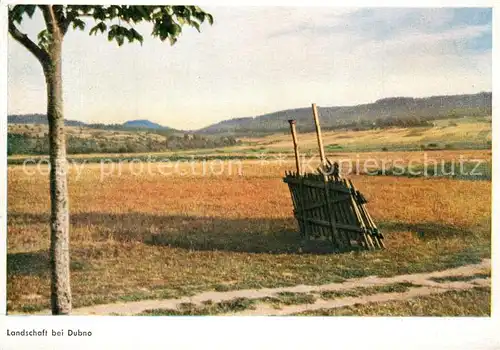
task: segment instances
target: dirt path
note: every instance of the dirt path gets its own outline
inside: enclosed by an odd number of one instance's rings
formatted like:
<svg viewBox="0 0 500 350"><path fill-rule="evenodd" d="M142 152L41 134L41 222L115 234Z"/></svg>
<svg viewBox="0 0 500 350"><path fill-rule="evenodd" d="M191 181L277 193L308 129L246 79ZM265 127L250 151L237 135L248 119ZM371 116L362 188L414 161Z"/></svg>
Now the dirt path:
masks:
<svg viewBox="0 0 500 350"><path fill-rule="evenodd" d="M307 311L322 309L332 309L361 304L374 303L398 300L405 300L417 297L443 293L452 290L463 290L472 288L476 286L489 286L491 281L489 279L474 279L469 282L455 282L447 283L446 286L441 286L410 288L409 291L401 293L382 293L357 297L345 297L333 300L326 300L318 299L312 304L304 304L287 306L277 309L268 304L257 304L255 308L236 313L227 314L225 315L244 316L258 316L271 315L275 316L282 315L291 315Z"/></svg>
<svg viewBox="0 0 500 350"><path fill-rule="evenodd" d="M370 276L365 278L351 279L341 283L334 283L317 286L299 285L291 287L256 289L239 290L223 292L210 291L201 293L190 297L184 297L176 299L154 300L147 300L134 302L97 305L73 310L72 315L107 315L111 314L128 315L138 314L146 310L157 309L176 309L183 303L191 303L202 307L204 301L210 301L214 303L239 298L255 299L275 296L279 293L285 292L298 293L307 293L329 291L347 291L355 288L380 286L397 283L408 282L419 286L402 293L381 293L356 297L341 297L331 300L317 300L312 304L305 304L285 306L280 309L275 309L272 305L264 303L258 303L254 309L248 309L238 313L231 313L231 315L285 315L323 308L334 308L373 302L383 302L391 300L401 300L438 293L443 293L450 290L460 290L469 289L479 285L484 286L490 286L490 278L472 278L476 274L490 272L491 260L486 258L481 263L441 271L385 277ZM469 281L439 282L433 281L432 278L440 278L452 276L467 276L471 277ZM41 314L50 314L49 310L38 313Z"/></svg>

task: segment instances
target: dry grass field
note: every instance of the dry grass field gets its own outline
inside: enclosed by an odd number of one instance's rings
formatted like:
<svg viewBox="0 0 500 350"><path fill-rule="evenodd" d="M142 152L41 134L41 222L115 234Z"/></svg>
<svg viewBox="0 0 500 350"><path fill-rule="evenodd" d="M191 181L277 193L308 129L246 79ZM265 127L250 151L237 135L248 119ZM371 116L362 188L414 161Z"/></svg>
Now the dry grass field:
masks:
<svg viewBox="0 0 500 350"><path fill-rule="evenodd" d="M441 146L459 149L482 146L483 149L491 139L491 117L477 117L473 118L466 118L434 121L434 127L395 128L360 131L349 130L345 131L333 131L323 132L323 141L327 151L330 147L334 151L370 151L381 150L385 147L391 150L413 148L417 149L422 145L427 145L435 143ZM259 138L243 138L242 141L251 144L253 148L264 147L270 151L283 150L290 150L290 134L286 132L281 134L276 134ZM299 146L303 150L316 152L317 142L315 133L298 133ZM246 147L241 145L240 149Z"/></svg>
<svg viewBox="0 0 500 350"><path fill-rule="evenodd" d="M385 276L442 269L477 262L490 255L491 182L419 178L352 176L353 181L369 200L369 210L386 237L386 251L329 254L329 247L322 244L300 242L287 186L281 180L284 171L291 169L292 164L262 164L257 161L243 161L229 170L229 162L218 162L216 169L224 169L223 175L202 174L203 164L191 165L183 162L174 174L161 174L160 164L146 164L149 173L138 174L124 165L119 176L116 164L87 164L82 168L74 166L70 169L69 182L71 221L71 272L74 307L117 301L175 297L205 290L225 290L258 287L289 286L299 284L320 284L369 275ZM48 262L49 232L49 189L48 176L38 172L35 166L26 169L36 174L28 175L21 166L8 166L8 239L7 278L8 310L30 312L49 307L50 288ZM486 151L476 151L486 158L492 155ZM458 157L457 153L446 153L445 157ZM241 176L236 170L241 165Z"/></svg>

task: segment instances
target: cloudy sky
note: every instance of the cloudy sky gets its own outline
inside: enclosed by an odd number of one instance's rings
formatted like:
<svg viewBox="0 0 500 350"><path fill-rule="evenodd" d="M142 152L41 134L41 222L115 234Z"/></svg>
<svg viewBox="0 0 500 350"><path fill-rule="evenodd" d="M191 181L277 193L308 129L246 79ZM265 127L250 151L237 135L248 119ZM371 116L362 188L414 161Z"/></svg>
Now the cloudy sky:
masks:
<svg viewBox="0 0 500 350"><path fill-rule="evenodd" d="M419 97L444 94L472 93L492 90L492 13L490 9L472 8L403 9L387 8L361 8L213 7L203 7L216 18L213 26L204 25L201 33L186 28L175 46L146 36L152 29L147 25L139 26L145 36L144 44L126 44L121 47L108 42L105 36L90 36L85 32L69 32L65 38L63 57L64 94L66 118L90 122L119 123L133 119L146 119L175 128L196 129L224 119L257 115L282 109L309 106L312 101L321 106L348 105L371 102L382 97L399 96ZM44 113L46 100L44 79L40 64L21 46L9 37L8 54L8 114ZM35 17L23 24L22 29L34 38L42 26L41 17Z"/></svg>

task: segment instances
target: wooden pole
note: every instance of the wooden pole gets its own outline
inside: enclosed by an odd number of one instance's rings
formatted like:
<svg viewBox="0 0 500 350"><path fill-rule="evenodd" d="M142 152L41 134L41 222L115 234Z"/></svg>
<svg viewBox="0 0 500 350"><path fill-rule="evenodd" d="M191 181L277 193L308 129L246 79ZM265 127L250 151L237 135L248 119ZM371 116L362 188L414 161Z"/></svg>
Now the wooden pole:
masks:
<svg viewBox="0 0 500 350"><path fill-rule="evenodd" d="M368 234L367 229L365 225L362 217L353 194L354 194L355 189L352 189L352 182L347 182L349 181L344 180L344 183L346 186L351 192L350 198L351 200L352 205L352 209L357 219L359 227L363 230L361 237L362 240L368 250L373 250L374 246L373 242L371 238Z"/></svg>
<svg viewBox="0 0 500 350"><path fill-rule="evenodd" d="M319 150L321 162L323 166L326 166L326 159L324 151L323 143L322 138L321 131L318 114L317 107L315 103L313 103L312 106L313 114L315 125L316 131Z"/></svg>
<svg viewBox="0 0 500 350"><path fill-rule="evenodd" d="M290 125L294 148L295 158L297 173L299 175L301 175L302 174L300 166L297 137L296 130L296 121L292 119L288 121Z"/></svg>

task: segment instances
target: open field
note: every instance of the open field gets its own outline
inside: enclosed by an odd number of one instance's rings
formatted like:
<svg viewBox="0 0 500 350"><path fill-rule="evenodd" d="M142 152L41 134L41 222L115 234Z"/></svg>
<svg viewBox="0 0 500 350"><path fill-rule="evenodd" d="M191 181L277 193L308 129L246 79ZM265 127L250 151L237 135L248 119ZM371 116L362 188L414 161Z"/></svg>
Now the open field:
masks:
<svg viewBox="0 0 500 350"><path fill-rule="evenodd" d="M443 177L466 180L492 180L492 150L437 150L435 151L390 152L340 153L326 153L328 159L339 163L342 169L343 174L349 176L353 174L419 177L426 176ZM295 167L295 161L292 154L270 153L220 153L164 152L156 153L85 155L77 155L68 157L69 163L75 166L78 173L87 168L89 164L99 164L105 169L113 169L118 173L123 168L133 168L137 171L146 164L157 163L156 168L163 169L168 173L173 173L177 164L184 164L194 169L197 167L205 169L196 173L211 172L219 172L221 162L233 165L233 172L244 172L248 168L258 165L262 168L266 165L273 165L286 166L290 169ZM48 157L13 157L8 160L9 165L38 166L46 166L48 162ZM319 160L317 156L313 155L309 157L301 156L302 167L307 171L315 171L319 165ZM267 167L260 171L267 172Z"/></svg>
<svg viewBox="0 0 500 350"><path fill-rule="evenodd" d="M115 141L128 139L133 140L142 140L144 141L149 139L161 142L164 142L165 136L160 135L151 130L138 131L134 130L129 131L125 130L108 130L91 128L87 127L68 126L64 127L68 137L72 136L84 139L96 139L115 140ZM23 134L32 137L48 137L48 125L40 124L8 124L8 132L15 134Z"/></svg>
<svg viewBox="0 0 500 350"><path fill-rule="evenodd" d="M397 316L446 316L450 317L467 316L486 317L490 316L490 305L491 293L489 288L483 287L477 287L471 290L459 291L450 291L442 294L418 297L407 300L398 300L383 302L375 302L362 305L348 306L340 308L312 310L296 314L295 316ZM188 303L177 309L169 310L156 309L148 310L140 315L151 316L170 316L211 315L232 314L251 309L258 300L246 299L237 299L227 302L209 303L203 308L195 307ZM265 301L272 304L278 309L281 305L292 305L282 301L283 297ZM296 297L298 302L302 304L310 300L303 297Z"/></svg>
<svg viewBox="0 0 500 350"><path fill-rule="evenodd" d="M446 149L478 149L490 148L491 134L491 117L479 117L469 118L465 117L460 119L449 119L433 121L434 127L395 128L360 131L333 131L323 132L323 141L327 151L336 152L369 152L386 150L391 151L409 151L420 150L424 147L431 149L435 148ZM252 145L251 149L265 149L271 151L290 151L290 136L288 132L281 134L276 134L260 138L242 138L243 142ZM312 151L316 154L317 142L315 133L306 133L302 134L299 132L298 137L300 149L304 151ZM239 149L249 148L240 145Z"/></svg>
<svg viewBox="0 0 500 350"><path fill-rule="evenodd" d="M481 287L477 287L473 289L461 291L449 291L443 294L420 297L401 301L390 301L382 303L371 303L367 304L334 309L328 309L308 311L298 314L304 316L400 316L446 316L450 317L463 316L475 316L486 317L490 316L491 292L489 288Z"/></svg>
<svg viewBox="0 0 500 350"><path fill-rule="evenodd" d="M425 150L437 152L441 149L445 152L449 150L486 150L491 149L491 117L466 117L458 119L447 119L434 121L434 127L393 128L362 131L331 131L323 132L324 143L326 152L332 154L356 152L371 153L387 153L398 152L405 153ZM256 159L262 154L272 154L281 153L291 157L293 152L290 134L286 132L258 138L241 138L242 144L220 148L204 149L176 150L159 152L135 152L76 154L69 155L74 159L90 159L144 157L149 156L156 158L162 158L198 157ZM92 139L117 143L125 141L146 143L151 142L164 143L166 137L156 134L154 130L146 131L122 131L103 130L80 127L67 127L68 135L85 139ZM31 136L46 137L48 127L44 125L18 124L10 124L9 133L27 134ZM299 147L301 152L309 156L317 153L317 141L315 133L299 134ZM27 158L39 158L39 156L17 154L8 157L9 163L15 164Z"/></svg>
<svg viewBox="0 0 500 350"><path fill-rule="evenodd" d="M80 171L76 165L71 168L69 180L71 219L71 248L72 288L75 307L117 301L178 297L202 291L285 286L339 282L349 278L373 275L387 276L448 268L477 262L490 256L491 183L487 181L476 182L442 179L351 176L353 181L369 200L369 210L386 237L387 251L328 254L330 247L317 243L304 243L299 240L288 190L281 177L293 164L261 163L257 161L241 161L241 175L236 171L238 164L229 172L229 162L221 162L224 171L219 175L212 173L202 175L203 164L195 162L194 169L187 163L181 164L178 172L163 176L157 163L147 165L153 170L138 175L125 166L119 175L109 163L103 177L100 164L86 164ZM27 175L21 166L9 166L8 171L8 249L7 274L8 310L28 312L48 308L50 291L48 263L49 221L48 175L39 174L33 165L34 175ZM488 151L475 151L488 157Z"/></svg>
<svg viewBox="0 0 500 350"><path fill-rule="evenodd" d="M286 161L293 165L294 160L293 152L290 153L291 143L287 152L282 153L265 150L258 152L224 152L221 150L199 150L172 152L127 153L123 154L116 153L69 155L68 160L75 163L97 163L105 161L122 162L130 161L135 159L150 162L173 161L179 160L188 162L192 160L214 159L227 160L231 159L238 160L253 160L266 161L272 163L281 160ZM385 152L379 151L356 153L326 152L326 157L332 161L342 161L359 162L362 164L369 159L374 159L380 162L390 162L398 159L402 164L406 165L411 162L418 164L424 164L428 160L432 159L447 162L452 161L480 159L491 163L492 155L492 151L487 149L481 150L475 150L469 149L467 150L399 151L392 151ZM18 155L8 157L8 163L11 165L20 165L27 161L31 161L48 160L48 156ZM312 163L317 164L319 158L316 152L312 152L305 158L314 160Z"/></svg>

